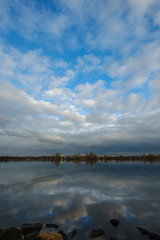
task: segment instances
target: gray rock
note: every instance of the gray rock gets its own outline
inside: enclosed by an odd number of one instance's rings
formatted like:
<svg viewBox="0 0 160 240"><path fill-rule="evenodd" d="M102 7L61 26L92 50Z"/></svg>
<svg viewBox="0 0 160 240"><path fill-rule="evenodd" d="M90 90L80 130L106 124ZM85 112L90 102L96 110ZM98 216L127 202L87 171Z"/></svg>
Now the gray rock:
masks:
<svg viewBox="0 0 160 240"><path fill-rule="evenodd" d="M112 236L111 235L110 240L120 240L118 238Z"/></svg>
<svg viewBox="0 0 160 240"><path fill-rule="evenodd" d="M0 228L0 240L22 240L22 234L21 230L14 227L10 227L8 228Z"/></svg>
<svg viewBox="0 0 160 240"><path fill-rule="evenodd" d="M25 235L24 240L36 240L37 238L38 233L39 235L39 231L36 230L36 231L29 234Z"/></svg>
<svg viewBox="0 0 160 240"><path fill-rule="evenodd" d="M121 222L117 219L111 219L110 221L112 225L116 227L117 226L119 226L117 225Z"/></svg>
<svg viewBox="0 0 160 240"><path fill-rule="evenodd" d="M69 239L71 239L78 233L76 229L74 227L73 231L68 233Z"/></svg>
<svg viewBox="0 0 160 240"><path fill-rule="evenodd" d="M136 228L140 231L142 235L146 235L150 233L149 232L147 229L139 227Z"/></svg>
<svg viewBox="0 0 160 240"><path fill-rule="evenodd" d="M77 234L77 230L75 229L74 228L71 235L71 239Z"/></svg>
<svg viewBox="0 0 160 240"><path fill-rule="evenodd" d="M22 233L24 236L32 233L36 231L39 231L40 233L41 228L42 230L43 224L39 223L33 223L35 224L27 223L26 223L22 225L21 226Z"/></svg>
<svg viewBox="0 0 160 240"><path fill-rule="evenodd" d="M57 232L62 235L63 239L64 240L68 240L69 239L67 235L66 235L64 231L61 230Z"/></svg>
<svg viewBox="0 0 160 240"><path fill-rule="evenodd" d="M100 236L104 235L104 233L103 229L99 228L98 229L94 229L89 233L89 237L94 238L100 237Z"/></svg>
<svg viewBox="0 0 160 240"><path fill-rule="evenodd" d="M49 223L48 224L47 223L45 227L50 228L59 228L59 225L55 224Z"/></svg>
<svg viewBox="0 0 160 240"><path fill-rule="evenodd" d="M160 235L152 232L150 233L149 234L149 239L152 240L160 240Z"/></svg>

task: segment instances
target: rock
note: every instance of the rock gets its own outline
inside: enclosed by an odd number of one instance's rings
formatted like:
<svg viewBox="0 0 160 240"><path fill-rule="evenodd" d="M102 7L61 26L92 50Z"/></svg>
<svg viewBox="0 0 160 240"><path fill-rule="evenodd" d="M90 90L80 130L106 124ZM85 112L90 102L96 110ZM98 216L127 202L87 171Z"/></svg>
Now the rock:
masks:
<svg viewBox="0 0 160 240"><path fill-rule="evenodd" d="M100 236L104 235L104 233L103 229L99 228L98 229L94 229L89 233L89 237L94 238L100 237Z"/></svg>
<svg viewBox="0 0 160 240"><path fill-rule="evenodd" d="M112 236L111 235L110 240L120 240L118 238Z"/></svg>
<svg viewBox="0 0 160 240"><path fill-rule="evenodd" d="M149 239L152 240L160 240L160 235L152 232L150 233L149 234Z"/></svg>
<svg viewBox="0 0 160 240"><path fill-rule="evenodd" d="M21 226L22 233L25 237L25 235L30 234L36 231L39 231L40 233L41 228L42 230L43 224L39 223L30 224L32 223L26 223L22 225Z"/></svg>
<svg viewBox="0 0 160 240"><path fill-rule="evenodd" d="M111 219L110 221L112 225L116 227L117 226L119 226L117 225L121 222L117 219Z"/></svg>
<svg viewBox="0 0 160 240"><path fill-rule="evenodd" d="M4 228L0 228L0 240L3 239L4 234L6 230Z"/></svg>
<svg viewBox="0 0 160 240"><path fill-rule="evenodd" d="M55 224L49 223L48 224L47 223L45 227L50 228L59 228L59 225Z"/></svg>
<svg viewBox="0 0 160 240"><path fill-rule="evenodd" d="M77 234L77 230L74 228L71 234L71 239Z"/></svg>
<svg viewBox="0 0 160 240"><path fill-rule="evenodd" d="M36 239L39 240L63 240L63 239L62 235L58 233L48 232L44 232L39 234L38 235Z"/></svg>
<svg viewBox="0 0 160 240"><path fill-rule="evenodd" d="M77 234L77 230L74 228L72 232L69 232L68 237L69 235L69 239L71 239Z"/></svg>
<svg viewBox="0 0 160 240"><path fill-rule="evenodd" d="M40 232L36 230L36 231L29 234L25 235L24 240L35 240L38 238L36 238L39 233Z"/></svg>
<svg viewBox="0 0 160 240"><path fill-rule="evenodd" d="M136 228L140 231L142 235L146 235L150 233L149 232L147 229L139 227Z"/></svg>
<svg viewBox="0 0 160 240"><path fill-rule="evenodd" d="M11 227L7 228L1 228L0 231L0 240L22 240L22 234L21 230L14 227Z"/></svg>
<svg viewBox="0 0 160 240"><path fill-rule="evenodd" d="M69 239L67 235L66 235L64 231L61 230L57 232L62 235L63 239L62 237L63 240L68 240Z"/></svg>

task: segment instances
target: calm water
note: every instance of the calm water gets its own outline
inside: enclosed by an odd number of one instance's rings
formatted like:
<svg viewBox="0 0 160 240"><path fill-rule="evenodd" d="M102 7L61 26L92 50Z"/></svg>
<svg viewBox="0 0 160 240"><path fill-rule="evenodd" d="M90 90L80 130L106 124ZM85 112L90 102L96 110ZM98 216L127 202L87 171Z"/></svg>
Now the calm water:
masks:
<svg viewBox="0 0 160 240"><path fill-rule="evenodd" d="M136 226L141 226L155 232L160 233L160 163L146 164L141 162L109 163L98 163L92 167L84 164L76 165L73 163L62 163L56 167L53 163L47 162L33 162L29 163L25 162L10 162L8 163L0 163L0 227L9 226L15 226L20 227L23 223L28 222L57 223L67 233L73 230L74 226L78 230L78 234L73 238L76 240L85 239L89 239L88 232L96 227L102 227L105 231L105 236L98 239L109 239L110 236L116 236L120 239L148 239L148 236L141 236L140 232L136 229ZM111 225L109 221L112 218L117 218L121 221L117 229Z"/></svg>

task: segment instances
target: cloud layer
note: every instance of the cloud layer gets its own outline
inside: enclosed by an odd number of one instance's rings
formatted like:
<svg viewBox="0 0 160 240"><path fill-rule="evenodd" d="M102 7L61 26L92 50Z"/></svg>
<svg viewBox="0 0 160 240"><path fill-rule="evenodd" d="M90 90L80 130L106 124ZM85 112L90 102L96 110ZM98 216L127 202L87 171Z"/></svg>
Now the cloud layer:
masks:
<svg viewBox="0 0 160 240"><path fill-rule="evenodd" d="M0 155L43 155L59 152L66 154L71 154L78 152L94 151L99 154L110 153L129 153L160 152L160 103L159 85L160 55L160 23L160 4L158 0L136 1L129 0L125 1L88 1L78 0L41 2L37 1L28 2L15 0L11 2L7 1L0 1L0 139L1 143L0 150Z"/></svg>

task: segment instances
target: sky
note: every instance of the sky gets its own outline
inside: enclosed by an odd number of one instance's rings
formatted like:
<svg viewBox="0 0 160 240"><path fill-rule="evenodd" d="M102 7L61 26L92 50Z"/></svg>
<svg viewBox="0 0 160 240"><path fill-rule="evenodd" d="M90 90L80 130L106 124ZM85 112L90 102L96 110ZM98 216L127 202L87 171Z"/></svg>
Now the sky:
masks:
<svg viewBox="0 0 160 240"><path fill-rule="evenodd" d="M98 154L129 154L160 153L160 0L154 0L68 0L0 0L0 155L51 155L57 152L68 155L79 153L94 152Z"/></svg>

